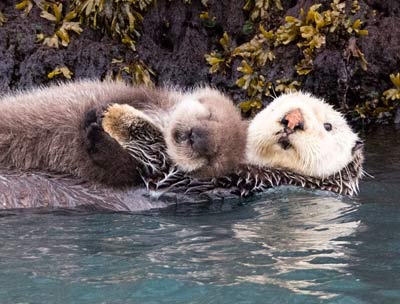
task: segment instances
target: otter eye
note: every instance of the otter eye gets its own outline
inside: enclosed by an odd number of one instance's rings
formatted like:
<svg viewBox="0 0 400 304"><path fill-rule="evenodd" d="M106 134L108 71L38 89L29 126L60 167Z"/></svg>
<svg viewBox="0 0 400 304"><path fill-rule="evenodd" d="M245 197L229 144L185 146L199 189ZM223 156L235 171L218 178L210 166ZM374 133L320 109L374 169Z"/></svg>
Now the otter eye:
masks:
<svg viewBox="0 0 400 304"><path fill-rule="evenodd" d="M183 142L187 140L188 140L188 136L187 133L182 131L177 130L173 133L173 137L176 143L178 143L178 144Z"/></svg>
<svg viewBox="0 0 400 304"><path fill-rule="evenodd" d="M330 123L324 123L324 127L326 131L331 131L332 129L332 124Z"/></svg>

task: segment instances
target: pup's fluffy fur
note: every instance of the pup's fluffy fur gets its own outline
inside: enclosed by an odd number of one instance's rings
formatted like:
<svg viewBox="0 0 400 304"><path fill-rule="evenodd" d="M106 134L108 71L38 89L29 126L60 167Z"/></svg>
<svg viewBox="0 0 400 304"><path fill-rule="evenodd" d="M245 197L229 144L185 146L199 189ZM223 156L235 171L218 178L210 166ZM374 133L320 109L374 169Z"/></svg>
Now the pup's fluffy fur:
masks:
<svg viewBox="0 0 400 304"><path fill-rule="evenodd" d="M127 146L130 140L129 131L130 126L135 124L140 120L144 120L156 125L158 120L159 127L163 132L167 148L168 155L171 159L182 171L190 173L190 175L201 178L209 178L229 173L235 170L245 157L245 144L247 132L247 123L241 119L240 113L231 100L215 89L207 88L199 88L192 91L183 93L175 92L178 102L173 105L169 111L165 112L161 119L160 114L156 115L151 111L140 111L127 105L114 104L109 107L104 113L102 124L105 130L123 146Z"/></svg>
<svg viewBox="0 0 400 304"><path fill-rule="evenodd" d="M141 87L132 87L116 82L81 81L8 95L0 99L0 166L5 168L34 169L67 173L90 180L118 186L135 184L140 180L136 170L138 164L123 148L118 133L129 125L130 120L123 117L128 111L123 110L124 106L134 107L138 111L130 116L142 115L163 131L171 157L182 170L191 172L196 176L207 177L225 173L234 168L244 156L246 132L246 123L242 121L232 102L217 91L207 88L200 88L190 92L183 92L173 89L152 89ZM170 134L178 129L184 132L191 132L192 128L200 128L207 140L201 149L201 153L194 151L190 140L177 142ZM120 117L105 116L103 122L99 125L99 118L110 104L118 104L121 108L113 112ZM115 122L125 122L119 126Z"/></svg>
<svg viewBox="0 0 400 304"><path fill-rule="evenodd" d="M121 83L92 81L82 81L26 91L5 96L0 99L0 166L4 168L15 168L24 170L33 169L67 173L89 180L120 186L138 183L139 178L135 169L137 165L135 161L116 141L106 134L96 122L100 114L95 112L95 108L99 112L111 103L128 104L137 108L161 112L165 109L169 108L174 101L166 91L141 87L133 88Z"/></svg>

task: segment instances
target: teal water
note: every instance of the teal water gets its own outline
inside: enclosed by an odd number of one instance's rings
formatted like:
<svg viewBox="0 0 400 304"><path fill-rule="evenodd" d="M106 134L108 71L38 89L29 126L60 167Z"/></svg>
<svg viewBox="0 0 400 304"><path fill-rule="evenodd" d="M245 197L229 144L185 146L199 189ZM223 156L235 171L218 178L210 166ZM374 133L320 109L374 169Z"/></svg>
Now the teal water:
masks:
<svg viewBox="0 0 400 304"><path fill-rule="evenodd" d="M361 185L361 195L353 199L340 197L324 192L314 192L291 188L273 190L247 204L197 210L186 210L184 214L171 211L140 214L118 213L89 213L61 211L44 213L20 212L0 212L0 303L400 303L400 297L400 148L399 131L387 128L367 135L367 157L366 170L376 178L366 178Z"/></svg>

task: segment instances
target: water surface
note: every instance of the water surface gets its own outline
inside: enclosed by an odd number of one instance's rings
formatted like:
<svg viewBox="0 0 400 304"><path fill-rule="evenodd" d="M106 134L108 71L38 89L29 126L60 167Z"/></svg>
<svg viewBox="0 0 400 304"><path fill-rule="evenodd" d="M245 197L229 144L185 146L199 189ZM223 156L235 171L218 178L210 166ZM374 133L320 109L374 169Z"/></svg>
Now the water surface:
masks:
<svg viewBox="0 0 400 304"><path fill-rule="evenodd" d="M392 128L385 128L367 136L367 157L366 170L376 178L366 178L361 184L361 195L354 199L344 198L325 192L304 190L286 187L271 191L245 204L229 203L181 212L167 211L142 214L120 213L90 213L63 211L37 213L8 211L0 213L0 303L395 303L400 302L400 209L398 205L400 173L400 132Z"/></svg>

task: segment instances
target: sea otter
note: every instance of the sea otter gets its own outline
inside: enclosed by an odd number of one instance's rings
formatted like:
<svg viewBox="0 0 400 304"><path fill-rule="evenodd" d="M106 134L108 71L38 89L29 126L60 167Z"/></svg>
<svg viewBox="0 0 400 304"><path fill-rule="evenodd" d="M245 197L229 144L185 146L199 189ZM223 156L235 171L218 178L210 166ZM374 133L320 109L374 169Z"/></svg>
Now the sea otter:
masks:
<svg viewBox="0 0 400 304"><path fill-rule="evenodd" d="M247 150L246 154L248 163L263 166L287 169L305 175L323 178L335 174L347 166L354 159L354 153L362 144L357 134L353 132L342 115L323 100L303 92L296 92L288 94L284 94L277 98L262 111L251 121L248 131Z"/></svg>
<svg viewBox="0 0 400 304"><path fill-rule="evenodd" d="M161 180L147 180L147 185L153 185L157 190L168 185L182 190L187 187L186 192L195 190L202 191L218 186L228 187L240 182L242 196L263 188L286 183L315 188L325 189L346 194L353 194L357 192L358 180L362 173L362 143L340 114L322 100L305 93L300 93L285 94L275 100L264 110L257 115L248 128L247 159L242 161L237 163L236 169L228 173L223 177L216 175L212 185L206 181L200 181L189 176L185 177L181 174L165 174ZM122 145L129 143L129 137L123 135L120 128L115 130ZM109 120L114 118L112 105L104 119ZM245 141L241 138L236 139L236 145L245 145ZM331 152L342 153L341 157L333 158ZM191 156L189 145L183 156ZM193 121L187 121L185 125L189 128ZM129 118L125 117L122 124L126 124ZM116 125L121 125L117 120L113 120ZM221 146L224 139L219 138ZM126 107L126 114L130 113ZM241 155L236 159L240 161Z"/></svg>
<svg viewBox="0 0 400 304"><path fill-rule="evenodd" d="M232 193L244 196L275 186L288 184L333 191L338 193L352 195L358 191L358 181L362 174L362 147L357 141L351 148L353 153L351 161L332 175L324 178L303 175L289 170L264 167L252 164L241 164L232 173L210 179L198 179L185 173L174 166L165 171L167 167L161 170L163 175L157 177L146 175L142 176L149 191L147 195L159 197L163 200L166 195L173 194L177 201L184 202L188 195L195 200L209 195L215 198L215 194L227 195ZM80 183L80 181L68 180L62 176L28 173L19 180L20 173L8 173L3 170L1 184L5 190L12 189L11 193L3 190L2 208L12 208L44 206L49 207L53 206L73 207L80 202L84 205L90 204L92 197L97 207L118 210L135 210L132 193L136 188L121 190L113 190L91 182ZM154 158L162 156L160 163L164 163L166 147L161 130L153 127L155 123L148 117L137 112L138 110L122 102L122 106L114 104L107 107L105 112L99 115L98 111L88 111L94 115L88 121L96 121L95 126L100 128L102 125L112 136L123 135L111 144L124 143L121 148L130 155L133 151L129 151L129 139L137 133L122 132L126 130L140 130L142 145L148 148L142 156L148 164L153 164ZM97 147L104 147L102 139L104 131L99 138L94 138L90 143ZM293 116L289 115L287 124L292 126L298 119L298 113ZM65 194L56 196L50 189L64 189L60 192ZM32 191L35 185L43 186L44 191ZM21 194L17 190L22 188L26 195L21 200ZM68 194L71 190L74 203L70 202ZM187 148L193 147L192 142L189 137ZM35 199L30 200L30 193L35 193ZM156 146L154 140L161 140ZM143 125L148 127L142 128L135 128ZM102 120L98 121L99 116L103 116ZM284 110L282 117L287 116ZM151 147L157 147L156 152ZM286 149L282 149L283 154ZM290 98L287 102L291 102ZM115 201L115 205L111 201Z"/></svg>
<svg viewBox="0 0 400 304"><path fill-rule="evenodd" d="M232 169L236 163L237 155L244 155L244 146L234 146L238 137L246 137L241 128L235 128L242 123L240 114L229 100L216 90L201 87L187 92L165 88L157 89L141 87L133 87L117 82L80 81L6 95L0 99L0 167L21 170L37 170L70 174L88 181L92 181L120 187L140 184L143 175L157 174L169 166L169 160L163 151L164 139L174 143L169 155L180 164L181 169L192 172L194 176L207 177L224 173L225 168ZM131 146L140 154L129 153L118 142L118 137L112 138L112 130L105 122L104 127L110 133L104 132L100 114L110 104L119 104L131 107L146 116L137 125L129 124L126 130L131 142ZM173 118L177 122L186 120L193 122L189 129L185 124L174 124L175 130L169 130ZM214 139L222 134L227 137L223 145L216 145ZM160 130L168 130L174 134L172 138L160 134ZM152 140L143 145L146 136L150 136ZM185 152L188 146L191 150L190 156ZM120 121L120 127L127 126Z"/></svg>
<svg viewBox="0 0 400 304"><path fill-rule="evenodd" d="M205 87L184 93L179 97L180 101L176 103L168 113L160 115L152 110L149 114L146 109L141 111L136 108L126 104L111 104L102 115L101 124L104 130L120 144L133 154L140 154L143 149L141 143L131 141L132 129L140 130L137 125L147 121L147 125L152 125L154 130L158 128L164 137L168 156L179 169L193 176L200 178L210 178L223 175L231 172L244 160L247 127L247 123L241 117L237 108L230 99L217 90Z"/></svg>

